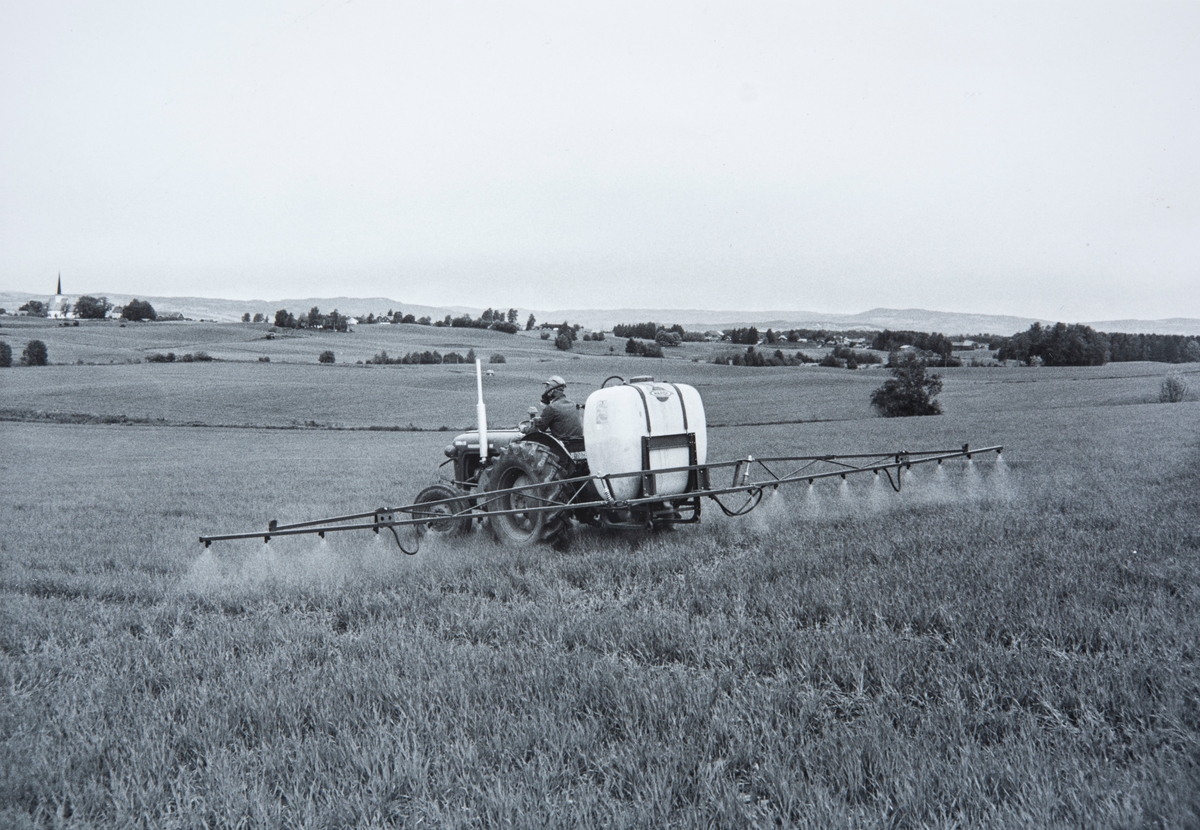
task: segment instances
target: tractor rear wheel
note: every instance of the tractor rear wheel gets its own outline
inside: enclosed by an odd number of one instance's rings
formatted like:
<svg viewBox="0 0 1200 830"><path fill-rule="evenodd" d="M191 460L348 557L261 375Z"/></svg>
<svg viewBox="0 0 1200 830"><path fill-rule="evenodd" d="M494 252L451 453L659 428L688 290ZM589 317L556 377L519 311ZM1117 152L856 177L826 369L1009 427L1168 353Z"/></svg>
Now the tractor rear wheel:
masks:
<svg viewBox="0 0 1200 830"><path fill-rule="evenodd" d="M560 482L568 477L564 461L544 445L532 442L514 442L504 449L488 473L486 483L488 492L487 509L494 513L489 518L489 524L496 539L508 547L524 547L543 542L555 541L566 529L567 517L562 510L536 510L567 502L567 487ZM513 489L527 487L531 489Z"/></svg>
<svg viewBox="0 0 1200 830"><path fill-rule="evenodd" d="M424 509L414 509L412 513L414 519L430 519L415 526L420 534L431 531L441 534L456 535L466 533L470 530L472 520L469 515L457 516L468 509L469 505L465 499L459 499L460 494L450 487L443 485L432 485L419 492L414 504L423 505L432 502L446 502L432 505Z"/></svg>

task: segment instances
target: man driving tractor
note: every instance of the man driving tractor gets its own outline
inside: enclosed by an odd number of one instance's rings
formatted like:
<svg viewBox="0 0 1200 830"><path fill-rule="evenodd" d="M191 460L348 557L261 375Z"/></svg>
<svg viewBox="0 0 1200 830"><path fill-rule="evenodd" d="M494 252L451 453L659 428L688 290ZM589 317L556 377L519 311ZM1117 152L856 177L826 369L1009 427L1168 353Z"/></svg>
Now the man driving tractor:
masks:
<svg viewBox="0 0 1200 830"><path fill-rule="evenodd" d="M566 383L564 379L556 375L544 381L545 389L540 399L545 406L539 415L535 407L529 409L534 428L549 434L563 442L569 451L578 451L583 449L583 428L579 407L566 397Z"/></svg>

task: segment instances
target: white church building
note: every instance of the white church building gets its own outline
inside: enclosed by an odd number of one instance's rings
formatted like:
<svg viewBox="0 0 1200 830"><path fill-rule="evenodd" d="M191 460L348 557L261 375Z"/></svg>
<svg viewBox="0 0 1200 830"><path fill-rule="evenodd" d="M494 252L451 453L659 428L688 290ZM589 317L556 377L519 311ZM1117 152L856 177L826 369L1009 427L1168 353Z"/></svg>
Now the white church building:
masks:
<svg viewBox="0 0 1200 830"><path fill-rule="evenodd" d="M65 319L75 316L69 312L71 305L62 293L61 286L61 273L59 273L56 294L47 302L47 316L51 318L60 319Z"/></svg>

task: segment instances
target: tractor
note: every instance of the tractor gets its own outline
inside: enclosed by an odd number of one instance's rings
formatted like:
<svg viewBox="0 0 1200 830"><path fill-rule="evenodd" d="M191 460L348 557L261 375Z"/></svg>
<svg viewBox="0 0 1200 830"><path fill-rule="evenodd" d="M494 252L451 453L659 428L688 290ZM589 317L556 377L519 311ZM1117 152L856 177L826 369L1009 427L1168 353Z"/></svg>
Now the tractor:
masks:
<svg viewBox="0 0 1200 830"><path fill-rule="evenodd" d="M534 427L532 419L524 421L514 430L487 431L487 451L480 453L480 431L458 434L444 452L455 474L452 481L427 487L414 500L433 516L445 516L426 527L439 532L462 533L470 530L473 516L485 520L498 542L517 547L539 542L554 542L563 537L571 520L592 526L622 530L659 529L676 524L700 521L700 498L696 493L701 471L644 476L639 482L608 478L607 473L629 472L620 467L630 449L639 455L631 469L648 470L702 463L706 440L703 407L694 388L681 384L658 384L649 375L625 380L613 375L590 397L584 408L584 447L569 447L557 438ZM633 504L613 498L614 492L627 496L637 493L648 497ZM599 460L596 477L589 463L589 452ZM559 510L544 510L546 505L563 505Z"/></svg>
<svg viewBox="0 0 1200 830"><path fill-rule="evenodd" d="M1002 451L1002 446L900 452L754 457L711 463L707 461L707 425L700 393L688 384L657 381L651 377L609 378L589 396L583 408L583 447L569 446L525 421L516 428L488 432L480 363L476 363L478 429L458 434L444 452L453 477L423 489L410 505L283 525L272 519L265 531L200 536L206 547L217 541L311 534L358 530L389 531L403 552L416 554L423 534L433 532L450 536L468 533L478 520L505 546L521 547L564 540L572 522L608 529L653 531L700 521L702 500L710 499L728 516L744 516L758 505L766 491L782 485L864 473L885 476L895 491L901 490L903 473L914 466ZM722 473L731 476L727 484L717 483Z"/></svg>

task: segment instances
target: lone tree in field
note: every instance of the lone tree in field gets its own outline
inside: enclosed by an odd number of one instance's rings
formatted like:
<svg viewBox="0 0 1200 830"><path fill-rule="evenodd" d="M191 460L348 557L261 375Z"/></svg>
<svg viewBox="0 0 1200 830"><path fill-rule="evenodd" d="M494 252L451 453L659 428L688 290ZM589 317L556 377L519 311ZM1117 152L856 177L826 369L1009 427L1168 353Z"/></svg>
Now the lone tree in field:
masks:
<svg viewBox="0 0 1200 830"><path fill-rule="evenodd" d="M335 363L335 353L331 350L325 350L318 356L319 363L326 364L331 364Z"/></svg>
<svg viewBox="0 0 1200 830"><path fill-rule="evenodd" d="M12 351L7 342L0 341L0 367L11 367L12 363Z"/></svg>
<svg viewBox="0 0 1200 830"><path fill-rule="evenodd" d="M32 340L27 343L22 355L22 362L28 366L44 366L48 365L48 354L46 345L43 341L37 340Z"/></svg>
<svg viewBox="0 0 1200 830"><path fill-rule="evenodd" d="M885 417L896 417L922 415L937 415L942 413L940 405L932 400L942 389L942 379L938 374L926 375L926 366L920 356L910 351L893 358L891 362L894 377L872 393L871 404Z"/></svg>
<svg viewBox="0 0 1200 830"><path fill-rule="evenodd" d="M142 301L137 299L133 299L124 306L121 315L122 319L133 321L151 320L155 320L157 315L152 305L147 301Z"/></svg>
<svg viewBox="0 0 1200 830"><path fill-rule="evenodd" d="M1171 403L1182 402L1186 397L1188 389L1186 383L1178 373L1172 372L1166 376L1161 385L1159 400L1164 403Z"/></svg>

